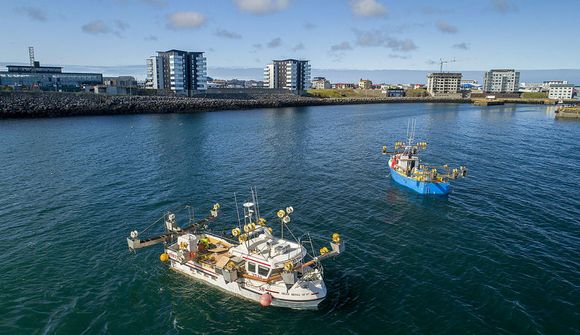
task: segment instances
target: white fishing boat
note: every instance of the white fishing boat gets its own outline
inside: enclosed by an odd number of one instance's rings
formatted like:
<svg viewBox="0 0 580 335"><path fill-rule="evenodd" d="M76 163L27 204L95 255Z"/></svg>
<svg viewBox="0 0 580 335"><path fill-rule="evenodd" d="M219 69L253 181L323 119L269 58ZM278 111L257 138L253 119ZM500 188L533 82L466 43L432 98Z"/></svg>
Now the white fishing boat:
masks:
<svg viewBox="0 0 580 335"><path fill-rule="evenodd" d="M162 217L165 224L165 233L145 239L140 239L140 232L133 230L127 240L129 249L134 250L160 243L164 244L164 251L160 256L160 260L168 263L170 268L236 295L259 303L263 306L274 306L298 309L315 309L326 297L327 291L323 278L323 269L321 261L337 255L344 251L344 243L338 233L333 233L329 248L323 246L315 256L312 241L308 233L296 239L288 226L294 209L290 207L277 211L276 215L280 225L280 237L273 236L271 228L260 214L256 194L252 190L252 200L243 204L243 220L238 216L238 223L227 235L214 232L208 225L218 217L220 207L219 203L214 205L208 217L196 222L192 218L186 227L177 226L175 213L169 212ZM286 231L287 237L283 238Z"/></svg>

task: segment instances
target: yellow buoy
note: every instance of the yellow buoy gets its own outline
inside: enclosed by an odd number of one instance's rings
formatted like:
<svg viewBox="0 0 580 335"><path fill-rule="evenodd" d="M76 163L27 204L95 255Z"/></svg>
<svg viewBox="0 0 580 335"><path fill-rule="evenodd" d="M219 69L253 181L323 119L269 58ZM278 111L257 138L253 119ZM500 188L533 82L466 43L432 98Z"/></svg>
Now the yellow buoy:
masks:
<svg viewBox="0 0 580 335"><path fill-rule="evenodd" d="M320 250L320 254L323 255L329 252L329 249L326 247L322 247Z"/></svg>
<svg viewBox="0 0 580 335"><path fill-rule="evenodd" d="M169 260L169 257L167 253L162 253L159 258L160 258L160 261L165 262Z"/></svg>
<svg viewBox="0 0 580 335"><path fill-rule="evenodd" d="M264 226L265 226L267 222L265 218L259 218L258 223L259 225Z"/></svg>
<svg viewBox="0 0 580 335"><path fill-rule="evenodd" d="M239 228L233 228L231 232L234 237L236 237L240 235L241 231Z"/></svg>
<svg viewBox="0 0 580 335"><path fill-rule="evenodd" d="M293 261L288 261L284 263L284 270L288 272L292 271L294 266L295 265L291 262Z"/></svg>
<svg viewBox="0 0 580 335"><path fill-rule="evenodd" d="M332 236L332 241L336 243L339 243L341 239L340 234L338 233L333 233Z"/></svg>
<svg viewBox="0 0 580 335"><path fill-rule="evenodd" d="M280 218L283 218L285 215L286 214L284 210L280 209L282 210L280 210L277 212L277 216Z"/></svg>

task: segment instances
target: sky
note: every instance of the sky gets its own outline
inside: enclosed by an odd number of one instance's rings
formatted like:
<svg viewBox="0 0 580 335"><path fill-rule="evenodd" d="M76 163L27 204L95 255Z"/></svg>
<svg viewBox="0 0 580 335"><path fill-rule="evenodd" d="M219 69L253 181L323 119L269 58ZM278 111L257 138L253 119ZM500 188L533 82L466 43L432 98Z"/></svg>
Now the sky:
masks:
<svg viewBox="0 0 580 335"><path fill-rule="evenodd" d="M498 68L535 69L580 69L577 17L580 10L580 0L539 1L533 0L424 1L382 0L74 0L1 0L0 5L0 63L28 63L28 46L34 46L36 57L43 64L60 64L94 66L144 66L146 58L161 50L177 49L206 52L208 67L261 68L273 59L290 58L308 59L314 69L352 69L437 70L441 58L456 61L444 65L444 70L455 71Z"/></svg>

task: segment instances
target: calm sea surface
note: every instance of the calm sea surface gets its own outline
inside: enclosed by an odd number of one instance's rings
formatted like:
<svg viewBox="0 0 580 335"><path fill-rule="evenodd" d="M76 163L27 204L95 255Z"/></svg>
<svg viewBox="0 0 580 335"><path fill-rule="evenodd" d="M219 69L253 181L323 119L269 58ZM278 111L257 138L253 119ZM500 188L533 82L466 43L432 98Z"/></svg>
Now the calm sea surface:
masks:
<svg viewBox="0 0 580 335"><path fill-rule="evenodd" d="M419 333L444 334L580 334L580 122L554 120L553 110L544 106L518 106L482 107L454 104L389 104L272 109L180 115L147 115L0 121L0 334L218 334L396 334ZM131 229L143 229L169 209L190 203L202 217L217 200L223 205L223 215L215 225L216 229L231 228L235 221L234 191L244 200L253 185L259 189L262 213L272 220L277 209L291 205L295 208L292 224L295 233L311 232L321 247L336 230L346 239L347 253L324 264L328 296L318 312L259 307L171 271L158 260L161 245L130 254L125 239ZM469 177L454 184L454 192L447 198L424 198L394 184L387 176L386 157L380 154L382 145L404 139L408 117L416 117L418 139L430 142L424 158L427 162L469 166Z"/></svg>

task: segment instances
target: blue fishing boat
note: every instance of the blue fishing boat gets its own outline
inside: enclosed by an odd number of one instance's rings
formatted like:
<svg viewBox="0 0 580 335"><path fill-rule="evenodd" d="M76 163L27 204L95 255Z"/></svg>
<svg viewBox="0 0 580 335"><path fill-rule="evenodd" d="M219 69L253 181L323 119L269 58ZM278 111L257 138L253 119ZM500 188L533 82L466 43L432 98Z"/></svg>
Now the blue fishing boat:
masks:
<svg viewBox="0 0 580 335"><path fill-rule="evenodd" d="M450 180L466 177L467 173L467 168L463 166L451 169L448 165L437 166L427 165L421 162L418 153L419 150L425 150L427 146L427 142L422 141L418 142L414 141L415 129L415 121L411 120L408 125L407 134L408 139L407 142L399 141L395 142L394 151L389 151L387 146L383 146L383 154L391 156L388 162L390 173L393 180L399 184L409 188L420 194L433 195L444 195L451 192Z"/></svg>

